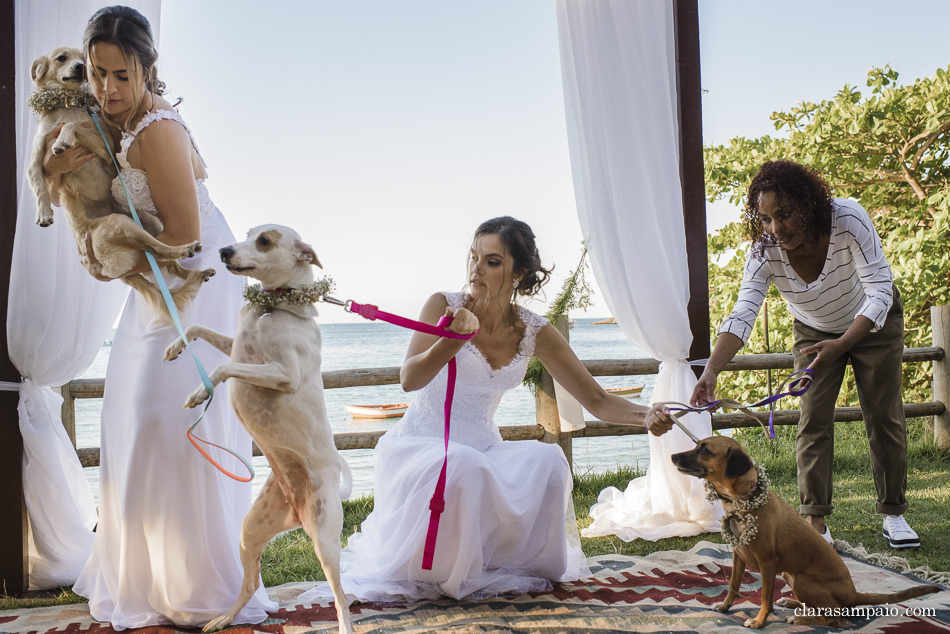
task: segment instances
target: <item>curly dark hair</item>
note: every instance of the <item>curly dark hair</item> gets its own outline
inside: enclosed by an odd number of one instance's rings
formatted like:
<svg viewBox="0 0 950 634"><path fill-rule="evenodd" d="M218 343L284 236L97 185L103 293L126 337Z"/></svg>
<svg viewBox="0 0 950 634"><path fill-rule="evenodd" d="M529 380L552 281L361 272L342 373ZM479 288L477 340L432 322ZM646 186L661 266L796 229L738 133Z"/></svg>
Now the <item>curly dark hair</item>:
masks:
<svg viewBox="0 0 950 634"><path fill-rule="evenodd" d="M514 261L513 272L522 276L516 290L517 294L523 296L532 296L538 293L543 285L549 280L552 269L547 269L542 266L535 241L535 236L529 225L510 216L503 216L488 220L482 223L475 232L474 240L483 235L497 234Z"/></svg>
<svg viewBox="0 0 950 634"><path fill-rule="evenodd" d="M774 239L763 231L759 208L760 198L763 193L772 192L780 205L792 211L792 220L803 234L805 243L817 243L820 237L830 232L833 207L830 186L815 169L789 160L776 160L763 163L753 178L748 191L744 217L746 237L753 241L752 254L759 260L764 259L764 249L775 244Z"/></svg>

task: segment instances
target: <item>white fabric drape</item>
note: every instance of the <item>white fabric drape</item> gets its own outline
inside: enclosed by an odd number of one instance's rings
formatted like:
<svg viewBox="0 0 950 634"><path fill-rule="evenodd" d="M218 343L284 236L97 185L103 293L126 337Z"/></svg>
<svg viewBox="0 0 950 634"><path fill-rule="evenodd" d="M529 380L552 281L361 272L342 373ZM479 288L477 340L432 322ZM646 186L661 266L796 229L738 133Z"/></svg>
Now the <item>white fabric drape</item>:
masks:
<svg viewBox="0 0 950 634"><path fill-rule="evenodd" d="M627 337L661 361L652 401L688 401L696 377L685 361L692 340L686 310L689 294L680 174L673 13L671 0L556 0L569 147L578 212L594 275L609 307ZM695 446L683 432L675 428L660 438L650 435L650 462L646 476L631 481L625 491L605 489L590 513L595 522L581 533L587 536L615 534L628 541L637 538L653 540L719 530L720 509L706 501L701 480L677 473L668 456ZM681 420L700 438L711 434L710 416L691 413Z"/></svg>
<svg viewBox="0 0 950 634"><path fill-rule="evenodd" d="M29 589L45 589L73 583L92 549L96 512L93 497L73 447L63 427L60 412L62 397L49 386L63 385L81 374L93 362L120 310L128 288L120 282L101 283L93 279L80 264L77 248L63 211L57 210L54 225L43 229L35 225L35 197L26 176L37 121L25 103L34 89L30 72L33 60L59 46L81 47L83 29L93 13L110 2L79 0L17 0L15 5L16 123L18 202L16 235L11 268L7 332L11 360L23 378L20 385L19 424L24 443L23 477L25 498L30 521L29 548ZM157 30L161 0L132 0L124 3L142 11Z"/></svg>

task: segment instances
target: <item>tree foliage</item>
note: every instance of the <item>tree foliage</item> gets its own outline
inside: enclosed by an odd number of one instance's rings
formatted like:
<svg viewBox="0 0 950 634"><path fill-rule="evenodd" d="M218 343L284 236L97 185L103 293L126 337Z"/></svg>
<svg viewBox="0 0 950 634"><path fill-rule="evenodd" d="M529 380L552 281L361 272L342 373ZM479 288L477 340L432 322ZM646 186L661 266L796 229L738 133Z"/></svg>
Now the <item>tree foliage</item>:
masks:
<svg viewBox="0 0 950 634"><path fill-rule="evenodd" d="M562 317L567 318L571 310L579 310L583 312L590 306L592 296L594 292L587 277L589 266L587 259L587 248L584 244L578 264L562 285L561 290L544 316L555 326ZM536 394L540 387L542 374L544 370L543 365L533 356L529 361L523 384L527 386Z"/></svg>
<svg viewBox="0 0 950 634"><path fill-rule="evenodd" d="M950 67L938 69L934 76L899 86L898 73L887 66L870 70L867 81L870 94L866 97L857 89L846 84L833 98L819 103L801 103L787 112L772 113L775 128L788 134L780 138L765 136L757 139L735 138L724 145L705 147L706 192L708 201L724 198L743 207L749 182L763 161L784 158L815 167L831 184L836 196L855 199L868 210L880 235L902 297L905 315L905 346L922 347L932 345L929 306L950 303L950 126ZM731 310L736 298L749 245L744 237L740 219L709 238L711 305L711 322L715 328ZM773 286L767 301L772 352L792 349L791 318ZM905 400L930 401L929 368L909 365L905 366ZM749 373L726 373L721 376L721 392L737 399L761 393L762 388ZM762 352L765 348L762 315L746 352ZM855 401L850 378L839 403Z"/></svg>

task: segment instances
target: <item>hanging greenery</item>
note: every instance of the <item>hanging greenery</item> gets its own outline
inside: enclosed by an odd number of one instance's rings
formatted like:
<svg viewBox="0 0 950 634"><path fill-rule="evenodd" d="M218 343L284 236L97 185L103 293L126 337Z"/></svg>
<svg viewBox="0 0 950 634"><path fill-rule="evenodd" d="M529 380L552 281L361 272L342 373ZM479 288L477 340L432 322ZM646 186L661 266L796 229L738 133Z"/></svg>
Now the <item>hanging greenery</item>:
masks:
<svg viewBox="0 0 950 634"><path fill-rule="evenodd" d="M561 317L567 318L570 311L575 310L583 311L589 308L594 291L590 285L587 276L589 270L586 245L582 242L583 247L581 256L577 266L564 282L561 290L551 305L545 316L555 327ZM536 394L540 387L542 374L545 367L535 358L531 358L523 382L527 386Z"/></svg>

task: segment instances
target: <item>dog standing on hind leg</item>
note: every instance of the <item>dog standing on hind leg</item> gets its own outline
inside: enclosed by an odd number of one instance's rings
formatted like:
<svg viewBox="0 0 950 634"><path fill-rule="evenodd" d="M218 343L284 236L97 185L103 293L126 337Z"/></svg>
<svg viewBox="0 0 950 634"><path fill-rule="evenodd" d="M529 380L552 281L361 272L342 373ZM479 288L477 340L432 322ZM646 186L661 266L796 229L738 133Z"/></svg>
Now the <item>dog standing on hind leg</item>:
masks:
<svg viewBox="0 0 950 634"><path fill-rule="evenodd" d="M791 505L767 488L764 475L734 439L723 436L713 436L700 441L694 449L672 455L671 460L679 471L705 480L721 501L725 511L723 531L734 544L733 565L728 594L718 610L726 613L738 596L741 581L747 565L761 573L761 607L756 617L747 620L744 625L751 628L762 628L773 609L773 595L776 575L781 572L796 598L781 604L785 607L808 607L810 614L788 617L788 623L840 627L840 608L900 602L943 590L938 586L917 585L895 593L865 593L857 592L847 567L834 549Z"/></svg>
<svg viewBox="0 0 950 634"><path fill-rule="evenodd" d="M244 574L241 593L228 611L204 627L207 632L227 627L259 586L261 553L275 535L302 526L311 539L334 597L340 632L351 632L349 603L340 583L340 541L343 523L341 498L349 496L350 470L336 449L326 413L321 368L321 337L313 304L318 298L311 265L320 266L315 253L292 229L276 225L265 225L251 230L246 241L220 249L221 257L230 272L261 280L260 300L243 306L234 339L196 324L186 330L188 340L202 338L231 358L210 371L209 377L214 386L231 378L230 395L235 412L269 462L272 472L242 523L241 558ZM203 385L189 395L185 407L194 407L208 398ZM166 349L165 360L177 359L186 344L180 339Z"/></svg>
<svg viewBox="0 0 950 634"><path fill-rule="evenodd" d="M58 127L62 126L52 146L53 153L58 154L79 144L96 156L61 178L60 198L78 246L84 250L86 235L90 237L94 259L105 277L119 278L142 294L156 313L169 318L161 292L151 280L142 274L124 276L138 261L144 250L153 253L164 269L186 281L171 292L178 310L184 310L196 295L201 285L216 273L214 269L192 270L180 265L177 260L193 256L201 247L198 241L179 246L170 246L154 237L163 231L163 224L158 215L141 213L142 228L112 200L111 185L116 174L108 148L85 107L96 100L88 91L83 54L79 48L61 47L33 61L31 75L38 91L30 97L30 105L39 117L28 170L28 178L37 202L36 223L42 227L50 226L55 218L43 168L47 136Z"/></svg>

